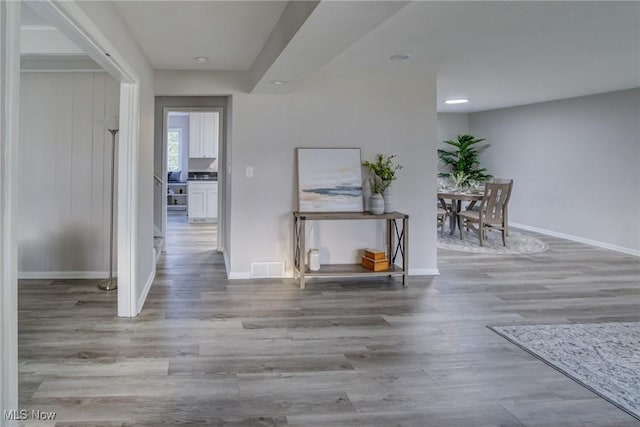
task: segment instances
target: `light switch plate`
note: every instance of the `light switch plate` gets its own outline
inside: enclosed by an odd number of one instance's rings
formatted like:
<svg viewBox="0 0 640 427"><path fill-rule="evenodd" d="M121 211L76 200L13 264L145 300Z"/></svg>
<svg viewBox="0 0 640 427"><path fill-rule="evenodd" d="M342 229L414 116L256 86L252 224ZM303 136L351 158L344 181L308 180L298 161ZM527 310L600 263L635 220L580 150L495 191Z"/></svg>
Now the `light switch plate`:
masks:
<svg viewBox="0 0 640 427"><path fill-rule="evenodd" d="M246 178L253 178L254 176L254 168L251 166L247 166L246 169Z"/></svg>

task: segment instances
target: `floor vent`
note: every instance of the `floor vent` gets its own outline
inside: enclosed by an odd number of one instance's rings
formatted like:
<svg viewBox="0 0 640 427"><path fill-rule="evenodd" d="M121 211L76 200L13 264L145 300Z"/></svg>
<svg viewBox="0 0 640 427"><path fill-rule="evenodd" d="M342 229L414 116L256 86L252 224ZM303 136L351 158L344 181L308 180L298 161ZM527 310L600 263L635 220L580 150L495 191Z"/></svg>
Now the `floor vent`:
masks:
<svg viewBox="0 0 640 427"><path fill-rule="evenodd" d="M282 277L284 276L285 264L283 261L279 261L275 262L251 262L251 278L257 278Z"/></svg>

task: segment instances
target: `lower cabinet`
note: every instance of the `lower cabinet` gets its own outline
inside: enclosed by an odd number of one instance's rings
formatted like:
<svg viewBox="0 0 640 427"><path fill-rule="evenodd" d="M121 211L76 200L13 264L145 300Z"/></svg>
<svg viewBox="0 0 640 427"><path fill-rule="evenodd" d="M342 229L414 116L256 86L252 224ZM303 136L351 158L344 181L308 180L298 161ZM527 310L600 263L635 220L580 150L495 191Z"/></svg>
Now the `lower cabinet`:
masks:
<svg viewBox="0 0 640 427"><path fill-rule="evenodd" d="M188 196L189 200L188 207L188 222L192 223L205 222L217 222L218 212L218 182L199 182L189 181L188 188Z"/></svg>

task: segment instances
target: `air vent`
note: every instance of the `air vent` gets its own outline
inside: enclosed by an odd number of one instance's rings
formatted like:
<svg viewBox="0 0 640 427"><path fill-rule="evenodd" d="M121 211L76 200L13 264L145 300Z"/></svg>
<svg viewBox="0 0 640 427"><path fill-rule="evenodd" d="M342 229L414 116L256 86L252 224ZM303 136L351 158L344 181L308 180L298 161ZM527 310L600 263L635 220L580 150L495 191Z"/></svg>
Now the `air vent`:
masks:
<svg viewBox="0 0 640 427"><path fill-rule="evenodd" d="M285 265L284 261L279 261L275 262L251 262L251 278L265 278L284 277Z"/></svg>

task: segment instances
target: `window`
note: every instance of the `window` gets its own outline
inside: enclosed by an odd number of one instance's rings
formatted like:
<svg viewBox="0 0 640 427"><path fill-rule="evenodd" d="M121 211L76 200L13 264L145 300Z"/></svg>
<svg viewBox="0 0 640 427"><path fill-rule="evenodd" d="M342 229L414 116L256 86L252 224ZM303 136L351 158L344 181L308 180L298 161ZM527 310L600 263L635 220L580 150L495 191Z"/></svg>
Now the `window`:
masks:
<svg viewBox="0 0 640 427"><path fill-rule="evenodd" d="M167 171L171 172L180 170L181 153L182 139L182 129L169 129L168 134L167 157Z"/></svg>

